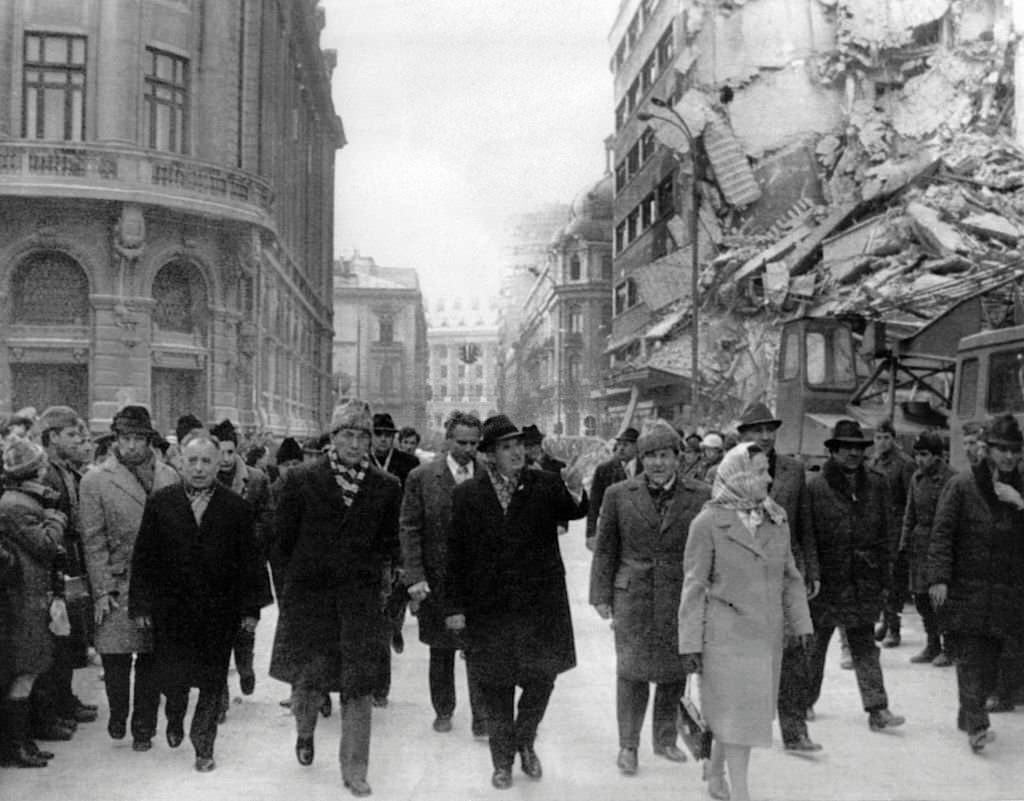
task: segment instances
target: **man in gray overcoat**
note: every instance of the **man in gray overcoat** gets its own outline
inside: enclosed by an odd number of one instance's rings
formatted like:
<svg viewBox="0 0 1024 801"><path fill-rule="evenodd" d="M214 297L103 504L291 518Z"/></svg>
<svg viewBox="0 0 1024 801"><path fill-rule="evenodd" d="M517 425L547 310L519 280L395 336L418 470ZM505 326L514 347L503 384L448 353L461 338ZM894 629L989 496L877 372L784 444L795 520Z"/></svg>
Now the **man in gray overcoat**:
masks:
<svg viewBox="0 0 1024 801"><path fill-rule="evenodd" d="M178 474L156 457L150 442L156 434L147 410L140 406L126 406L115 414L111 428L117 438L106 460L82 478L79 495L80 527L86 564L92 589L96 627L95 644L103 663L104 681L110 712L107 730L112 739L124 738L130 708L133 748L138 751L148 750L156 730L159 693L155 680L152 631L139 628L128 612L132 556L146 501L154 491L178 483ZM130 703L133 653L135 681L134 704Z"/></svg>
<svg viewBox="0 0 1024 801"><path fill-rule="evenodd" d="M279 496L276 517L276 532L284 573L284 586L270 669L270 676L293 685L292 706L297 728L296 756L302 766L313 764L315 728L324 693L340 692L342 732L339 755L343 784L357 797L372 793L367 780L373 692L376 681L383 616L383 576L385 563L397 564L399 557L398 518L402 492L399 480L370 463L369 452L373 419L367 403L353 400L333 410L329 450L316 461L289 469Z"/></svg>
<svg viewBox="0 0 1024 801"><path fill-rule="evenodd" d="M478 468L475 456L481 433L481 422L475 415L454 411L445 422L447 454L431 462L414 469L406 480L400 517L400 535L404 568L409 595L418 606L417 614L420 641L429 646L429 685L431 701L435 712L434 730L443 733L451 730L456 698L454 673L456 652L464 647L463 637L445 627L445 611L442 603L448 554L447 540L451 514L452 493L455 487L473 478ZM486 736L486 713L478 681L468 676L472 736Z"/></svg>
<svg viewBox="0 0 1024 801"><path fill-rule="evenodd" d="M633 775L637 770L639 737L649 698L649 683L656 683L652 720L653 752L673 761L686 761L685 753L677 747L676 708L685 688L686 673L678 645L678 611L683 579L683 557L690 525L710 496L708 485L678 475L682 442L670 425L661 422L638 439L637 448L644 472L640 475L614 484L605 492L591 570L590 601L603 619L613 618L617 661L616 700L620 750L617 763L622 774Z"/></svg>

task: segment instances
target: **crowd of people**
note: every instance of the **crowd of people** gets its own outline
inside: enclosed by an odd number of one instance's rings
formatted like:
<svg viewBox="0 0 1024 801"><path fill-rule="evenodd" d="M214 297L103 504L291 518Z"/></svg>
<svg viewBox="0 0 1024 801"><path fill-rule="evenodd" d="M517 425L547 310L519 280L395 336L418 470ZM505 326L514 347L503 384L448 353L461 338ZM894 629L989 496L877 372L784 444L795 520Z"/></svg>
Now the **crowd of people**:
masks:
<svg viewBox="0 0 1024 801"><path fill-rule="evenodd" d="M762 402L748 407L733 432L681 433L665 422L622 430L585 491L580 462L562 463L547 452L538 426L519 427L505 415L450 414L438 455L421 451L419 434L355 399L336 407L327 433L306 442L247 440L229 420L209 426L190 414L180 418L173 437L161 437L144 406L124 406L113 418L110 433L94 439L74 409L62 406L16 414L4 422L0 506L0 765L42 769L55 757L37 743L70 738L101 713L73 693L74 671L100 660L106 694L108 735L143 753L153 747L163 695L166 741L173 749L183 743L191 689L198 689L188 733L198 772L215 770L214 742L228 711L228 669L233 658L243 695L254 692L253 655L261 608L278 604L269 674L291 688L286 699L296 725L295 756L304 767L315 760L316 725L338 696L342 731L339 752L342 782L354 796L367 796L372 710L388 706L392 653L403 653L406 610L416 615L420 640L429 650L428 686L435 733L452 732L458 655L464 654L472 736L489 740L494 788L511 787L515 761L533 781L544 775L535 742L558 676L577 664L560 538L571 520L586 518L586 545L592 552L589 599L598 615L614 624L618 767L624 777L638 774L641 733L653 683L651 743L655 756L683 763L676 712L696 682L712 743L703 774L712 798L747 801L750 750L770 745L776 717L786 751L821 751L808 731L825 677L825 655L837 630L872 732L900 726L906 719L891 710L878 647L898 648L905 605L913 600L928 640L910 662L957 669L957 724L976 753L994 740L988 714L1013 709L1024 675L1024 492L1020 464L1024 435L1011 414L964 431L970 469L954 474L938 433L922 432L906 456L887 422L869 440L855 420L837 421L818 472L774 450L779 421Z"/></svg>

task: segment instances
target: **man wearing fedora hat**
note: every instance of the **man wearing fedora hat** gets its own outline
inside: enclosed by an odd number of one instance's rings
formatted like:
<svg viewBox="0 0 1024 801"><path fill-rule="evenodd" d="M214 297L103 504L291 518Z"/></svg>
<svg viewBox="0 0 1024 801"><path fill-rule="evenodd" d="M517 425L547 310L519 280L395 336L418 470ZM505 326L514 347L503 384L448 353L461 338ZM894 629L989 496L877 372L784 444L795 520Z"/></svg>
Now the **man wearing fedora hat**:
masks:
<svg viewBox="0 0 1024 801"><path fill-rule="evenodd" d="M777 432L782 423L763 402L756 402L745 409L737 427L742 441L756 443L768 457L771 482L769 496L785 509L790 531L790 544L797 568L803 577L809 600L816 596L820 587L818 558L804 468L796 459L777 453L775 446ZM778 720L786 751L811 752L820 750L821 746L809 737L806 712L810 708L809 695L810 677L807 670L808 661L803 647L798 642L789 642L783 650L778 697Z"/></svg>
<svg viewBox="0 0 1024 801"><path fill-rule="evenodd" d="M883 593L887 585L891 556L888 519L891 509L885 477L864 465L865 451L872 441L864 437L859 422L842 418L836 423L831 437L824 443L829 456L820 473L809 479L807 485L811 509L810 513L820 569L820 591L810 604L815 631L811 659L810 708L820 696L828 647L833 631L838 627L845 627L863 707L869 715L869 729L876 731L904 724L905 718L891 713L872 627L881 610Z"/></svg>
<svg viewBox="0 0 1024 801"><path fill-rule="evenodd" d="M939 499L928 550L927 577L930 598L937 610L939 625L956 668L959 700L958 727L967 733L969 746L976 754L994 739L985 705L987 697L996 689L999 663L1010 642L1024 634L1024 488L1020 468L1024 439L1019 423L1011 413L993 419L982 433L987 453L981 462L951 478Z"/></svg>
<svg viewBox="0 0 1024 801"><path fill-rule="evenodd" d="M544 470L527 470L522 433L505 415L495 415L483 422L480 446L486 468L454 489L445 596L448 628L465 632L466 654L471 676L480 683L488 717L493 786L502 790L511 786L513 761L518 750L523 771L534 780L542 777L542 767L533 745L557 676L576 665L572 623L558 536L558 521L583 518L588 510L580 472L574 465L560 476ZM523 688L517 707L515 701L516 686Z"/></svg>
<svg viewBox="0 0 1024 801"><path fill-rule="evenodd" d="M612 457L596 467L591 484L586 530L586 547L593 552L597 535L598 519L605 492L612 484L631 478L642 472L643 468L637 453L637 443L640 435L636 428L626 427L616 438Z"/></svg>

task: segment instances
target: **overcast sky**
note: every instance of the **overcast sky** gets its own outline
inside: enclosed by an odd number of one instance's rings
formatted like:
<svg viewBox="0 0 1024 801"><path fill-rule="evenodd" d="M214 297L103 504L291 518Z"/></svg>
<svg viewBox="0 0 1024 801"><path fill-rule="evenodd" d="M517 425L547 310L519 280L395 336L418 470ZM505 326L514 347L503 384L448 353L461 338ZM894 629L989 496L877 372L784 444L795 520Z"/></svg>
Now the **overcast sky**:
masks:
<svg viewBox="0 0 1024 801"><path fill-rule="evenodd" d="M356 250L384 265L416 267L428 297L462 288L491 289L497 285L498 253L507 216L555 202L569 202L578 191L601 177L605 167L603 141L613 126L612 87L607 38L619 0L322 0L327 19L320 46L339 51L332 87L336 111L342 117L349 144L337 154L335 253Z"/></svg>

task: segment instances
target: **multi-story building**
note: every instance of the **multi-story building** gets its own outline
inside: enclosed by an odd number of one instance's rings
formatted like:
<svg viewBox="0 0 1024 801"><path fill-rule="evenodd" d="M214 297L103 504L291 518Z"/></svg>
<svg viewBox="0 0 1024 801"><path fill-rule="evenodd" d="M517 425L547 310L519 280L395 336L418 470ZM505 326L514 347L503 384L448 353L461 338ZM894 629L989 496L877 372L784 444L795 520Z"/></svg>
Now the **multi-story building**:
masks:
<svg viewBox="0 0 1024 801"><path fill-rule="evenodd" d="M0 214L5 222L0 232L0 411L59 403L74 406L96 430L106 427L117 408L127 402L149 405L159 428L166 433L186 411L208 420L231 419L248 428L300 434L319 430L330 414L331 279L335 151L346 142L332 102L330 80L336 55L318 46L324 11L309 2L222 0L206 3L159 0L12 0L0 4Z"/></svg>
<svg viewBox="0 0 1024 801"><path fill-rule="evenodd" d="M498 335L498 313L496 300L490 297L449 295L437 298L428 305L428 333L429 359L426 376L428 388L427 415L427 428L435 443L442 438L445 418L454 410L474 413L482 420L500 410L498 395L500 354Z"/></svg>
<svg viewBox="0 0 1024 801"><path fill-rule="evenodd" d="M504 386L509 411L520 424L537 424L545 433L558 435L605 434L609 428L602 419L605 406L602 379L606 361L604 351L612 318L612 178L610 174L581 192L570 206L567 217L548 240L544 259L525 268L530 280L525 296L514 303L515 313L503 328L506 343L503 355Z"/></svg>
<svg viewBox="0 0 1024 801"><path fill-rule="evenodd" d="M398 426L412 425L421 431L425 423L427 332L423 300L416 269L379 266L372 258L355 254L337 261L334 276L334 309L335 335L333 350L335 401L342 401L354 397L368 401L374 411L390 413Z"/></svg>

